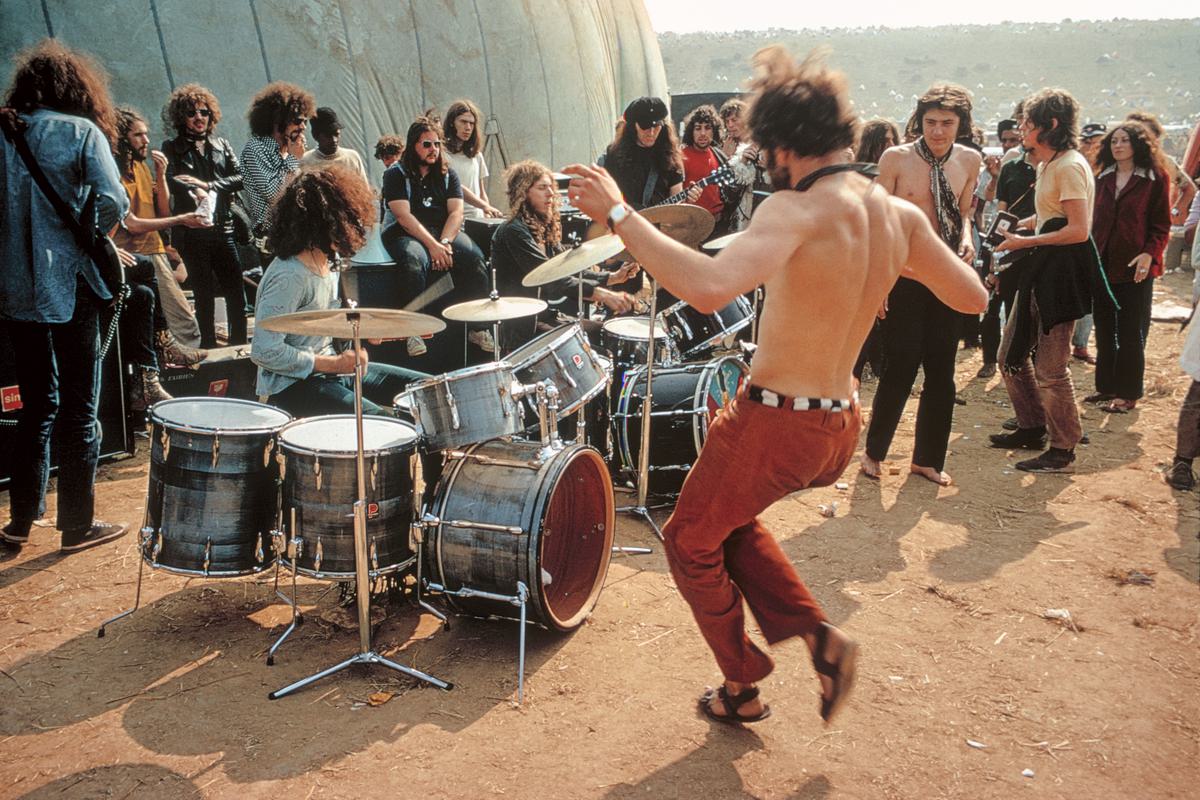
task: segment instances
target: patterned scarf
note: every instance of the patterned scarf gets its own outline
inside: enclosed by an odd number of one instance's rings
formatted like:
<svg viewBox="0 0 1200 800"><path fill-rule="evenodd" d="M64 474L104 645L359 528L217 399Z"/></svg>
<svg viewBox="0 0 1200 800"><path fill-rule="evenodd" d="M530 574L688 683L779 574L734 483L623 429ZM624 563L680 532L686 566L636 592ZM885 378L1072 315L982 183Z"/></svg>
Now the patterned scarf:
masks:
<svg viewBox="0 0 1200 800"><path fill-rule="evenodd" d="M953 145L941 159L934 157L922 137L916 141L916 151L930 166L930 187L937 219L939 237L956 252L960 244L963 227L963 222L957 199L945 175L943 167L953 154Z"/></svg>

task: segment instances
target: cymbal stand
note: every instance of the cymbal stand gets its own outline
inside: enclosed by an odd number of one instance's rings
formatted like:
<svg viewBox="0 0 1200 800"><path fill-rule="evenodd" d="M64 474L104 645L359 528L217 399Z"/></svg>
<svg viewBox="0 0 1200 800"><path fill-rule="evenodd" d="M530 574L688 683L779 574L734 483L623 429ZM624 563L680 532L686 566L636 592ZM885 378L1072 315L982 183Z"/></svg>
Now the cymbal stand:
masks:
<svg viewBox="0 0 1200 800"><path fill-rule="evenodd" d="M759 316L761 312L763 296L763 287L760 285L755 287L753 309L751 340L756 346L758 341L758 332Z"/></svg>
<svg viewBox="0 0 1200 800"><path fill-rule="evenodd" d="M647 506L652 395L652 384L657 326L657 296L658 284L655 278L650 275L649 328L647 337L646 384L645 396L642 401L641 428L636 505L620 507L616 511L629 513L641 517L647 521L660 541L665 541L661 528L652 517Z"/></svg>
<svg viewBox="0 0 1200 800"><path fill-rule="evenodd" d="M358 654L335 665L268 694L268 699L278 699L356 664L381 665L447 690L452 689L452 684L412 668L403 666L378 655L372 650L370 616L370 586L368 568L366 521L366 489L362 401L362 341L360 335L360 314L351 310L346 314L352 326L355 357L354 383L355 397L357 499L354 504L353 528L355 549L356 591L360 647Z"/></svg>

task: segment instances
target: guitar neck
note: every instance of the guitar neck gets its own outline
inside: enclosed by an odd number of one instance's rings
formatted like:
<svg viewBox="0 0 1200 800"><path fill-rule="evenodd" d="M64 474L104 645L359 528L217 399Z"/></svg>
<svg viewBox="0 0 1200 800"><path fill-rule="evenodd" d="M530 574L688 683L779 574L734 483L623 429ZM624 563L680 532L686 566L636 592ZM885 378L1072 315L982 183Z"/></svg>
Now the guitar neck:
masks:
<svg viewBox="0 0 1200 800"><path fill-rule="evenodd" d="M712 173L696 182L688 189L671 196L653 207L677 204L685 200L692 188L698 187L703 188L718 182L722 180L724 175L728 171L729 167L721 167Z"/></svg>

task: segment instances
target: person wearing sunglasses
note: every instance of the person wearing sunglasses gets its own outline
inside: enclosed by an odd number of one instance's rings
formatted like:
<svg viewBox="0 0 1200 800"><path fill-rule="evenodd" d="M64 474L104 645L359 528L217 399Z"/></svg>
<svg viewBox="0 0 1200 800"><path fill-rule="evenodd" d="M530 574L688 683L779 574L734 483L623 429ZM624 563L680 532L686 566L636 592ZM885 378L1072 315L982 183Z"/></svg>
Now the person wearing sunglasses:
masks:
<svg viewBox="0 0 1200 800"><path fill-rule="evenodd" d="M386 208L383 224L382 241L400 271L401 293L397 298L370 298L369 304L402 308L425 289L431 278L431 271L450 271L454 285L449 303L483 298L489 293L490 285L482 251L462 230L464 215L463 193L459 177L445 156L440 123L422 116L409 127L402 159L383 174L383 192ZM494 352L495 345L489 332L481 328L469 332L468 340L485 352ZM422 352L419 341L409 340L409 353L416 356Z"/></svg>
<svg viewBox="0 0 1200 800"><path fill-rule="evenodd" d="M215 133L221 117L221 108L214 94L204 86L190 82L175 89L162 110L162 119L168 131L174 131L176 137L163 142L161 149L167 160L166 181L173 213L181 216L197 211L197 199L208 193L216 193L216 198L211 227L189 227L181 224L172 228L171 242L186 266L194 296L201 349L217 347L215 328L215 304L218 293L224 296L229 323L228 344L244 344L247 340L244 285L241 266L234 240L231 197L243 188L243 177L238 159L230 143Z"/></svg>

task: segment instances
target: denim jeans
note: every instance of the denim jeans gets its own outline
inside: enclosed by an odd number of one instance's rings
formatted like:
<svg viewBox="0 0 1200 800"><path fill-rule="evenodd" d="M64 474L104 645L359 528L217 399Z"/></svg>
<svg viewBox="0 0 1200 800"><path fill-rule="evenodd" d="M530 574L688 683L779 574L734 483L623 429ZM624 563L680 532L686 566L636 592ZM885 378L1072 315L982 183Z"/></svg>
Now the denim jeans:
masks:
<svg viewBox="0 0 1200 800"><path fill-rule="evenodd" d="M0 329L11 339L23 407L19 419L12 451L6 457L11 459L10 505L12 521L8 530L19 537L27 535L34 520L44 511L52 433L58 451L58 529L73 533L89 529L93 521L95 472L99 451L97 410L101 372L99 358L99 302L81 278L77 285L74 314L69 322L56 324L0 321Z"/></svg>
<svg viewBox="0 0 1200 800"><path fill-rule="evenodd" d="M122 355L125 362L147 369L159 370L154 339L157 331L169 329L158 298L158 284L154 262L146 257L140 257L138 265L126 271L130 294L124 304L118 324ZM103 315L105 329L108 325L109 315Z"/></svg>
<svg viewBox="0 0 1200 800"><path fill-rule="evenodd" d="M1139 400L1143 395L1143 382L1145 367L1145 346L1149 331L1154 279L1148 278L1140 282L1127 282L1110 284L1117 308L1107 296L1094 298L1094 312L1096 339L1096 364L1095 383L1097 392L1112 395L1125 400Z"/></svg>
<svg viewBox="0 0 1200 800"><path fill-rule="evenodd" d="M364 305L403 308L425 289L430 282L432 265L428 251L420 241L408 235L400 225L392 224L382 235L383 244L394 261L400 274L400 296L396 298L363 298ZM485 298L490 290L489 277L482 252L470 237L460 231L452 242L453 265L450 271L455 288L451 296L455 302Z"/></svg>
<svg viewBox="0 0 1200 800"><path fill-rule="evenodd" d="M228 344L233 345L247 343L246 300L241 267L231 230L176 228L176 246L189 274L195 302L202 348L216 348L215 323L215 300L218 284L225 299L229 331Z"/></svg>
<svg viewBox="0 0 1200 800"><path fill-rule="evenodd" d="M353 378L328 374L314 374L289 386L281 392L271 395L267 402L284 410L297 418L331 414L352 414L354 410ZM408 383L428 377L428 374L382 363L370 363L363 379L363 414L390 416L394 398L404 390Z"/></svg>
<svg viewBox="0 0 1200 800"><path fill-rule="evenodd" d="M1071 341L1072 347L1083 350L1087 349L1094 322L1094 318L1092 314L1088 314L1075 322Z"/></svg>
<svg viewBox="0 0 1200 800"><path fill-rule="evenodd" d="M1032 360L1027 357L1018 371L1004 374L1005 383L1020 428L1025 429L1046 426L1050 443L1055 448L1073 450L1083 435L1068 364L1071 356L1072 322L1064 322L1054 326L1048 333L1043 332L1036 302L1032 300L1032 319L1029 324L1036 326L1037 338L1035 354ZM1006 326L998 357L1001 364L1007 363L1018 315L1014 314Z"/></svg>

